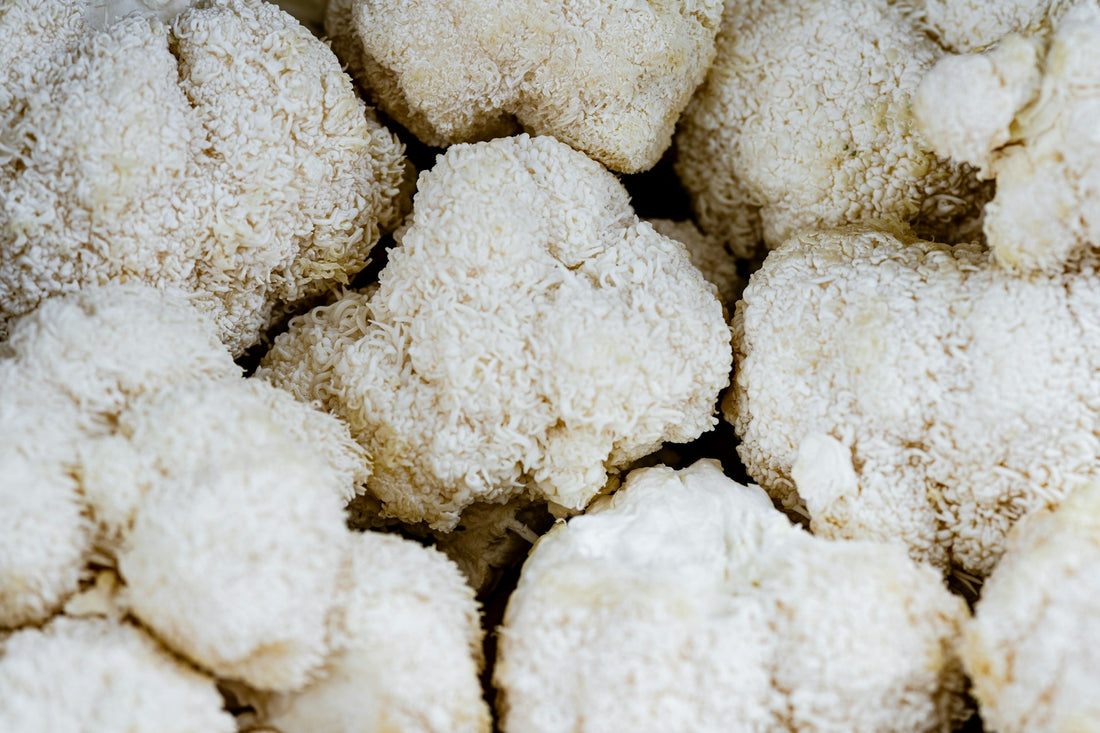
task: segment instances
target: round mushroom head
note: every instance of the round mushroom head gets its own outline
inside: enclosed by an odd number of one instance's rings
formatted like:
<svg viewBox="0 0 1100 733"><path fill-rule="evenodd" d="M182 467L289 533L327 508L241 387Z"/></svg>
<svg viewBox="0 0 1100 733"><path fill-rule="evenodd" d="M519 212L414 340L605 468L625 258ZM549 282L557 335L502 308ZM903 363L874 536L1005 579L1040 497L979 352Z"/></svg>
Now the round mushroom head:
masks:
<svg viewBox="0 0 1100 733"><path fill-rule="evenodd" d="M606 485L608 475L667 441L689 441L714 425L713 406L719 391L729 382L729 334L715 290L692 265L683 246L635 218L622 185L600 165L552 138L522 136L453 147L420 180L414 211L374 291L353 294L292 321L289 332L278 337L256 373L306 399L315 399L346 420L375 463L367 489L381 501L384 513L410 523L423 521L442 531L456 527L462 510L476 502L502 503L521 494L574 509L582 508Z"/></svg>
<svg viewBox="0 0 1100 733"><path fill-rule="evenodd" d="M97 538L92 526L103 519L86 506L87 490L99 466L110 466L115 480L110 489L125 493L137 477L124 471L102 450L119 414L129 402L175 384L239 378L240 371L209 325L181 296L144 287L114 285L53 298L33 312L13 321L9 338L0 347L0 460L5 510L0 520L0 627L47 620L76 589Z"/></svg>
<svg viewBox="0 0 1100 733"><path fill-rule="evenodd" d="M494 675L502 730L524 732L622 730L651 731L720 731L943 730L963 716L965 681L952 649L966 613L965 603L948 592L933 569L912 563L900 549L869 542L836 542L815 538L790 524L758 487L744 487L724 477L717 462L703 461L681 471L658 467L632 472L619 492L540 538L525 566L506 610Z"/></svg>
<svg viewBox="0 0 1100 733"><path fill-rule="evenodd" d="M329 658L316 681L298 692L260 696L256 702L260 721L284 733L380 733L397 730L407 733L489 733L492 720L478 678L482 662L482 635L475 596L456 566L439 552L393 535L368 532L353 536L343 576L342 607L335 623L339 647Z"/></svg>
<svg viewBox="0 0 1100 733"><path fill-rule="evenodd" d="M28 312L50 296L116 280L181 287L217 325L219 335L235 354L256 342L277 308L336 288L361 269L381 230L396 226L408 195L402 147L363 105L330 49L284 12L261 0L200 0L181 9L178 4L146 3L155 7L114 19L126 3L79 0L12 0L0 22L0 45L29 49L4 72L6 88L0 96L0 129L6 130L0 150L0 335L11 318ZM44 16L21 26L18 21L36 13Z"/></svg>
<svg viewBox="0 0 1100 733"><path fill-rule="evenodd" d="M563 4L528 0L505 3L487 0L332 0L325 24L335 50L382 109L427 144L439 146L509 135L518 126L535 135L553 135L614 170L631 173L651 168L670 144L676 121L713 57L722 3L718 0L691 0L673 3L604 2L584 0Z"/></svg>
<svg viewBox="0 0 1100 733"><path fill-rule="evenodd" d="M1100 413L1095 395L1100 389L1100 285L1095 258L1055 276L1018 277L995 265L989 251L976 245L943 245L882 231L844 230L803 234L772 253L746 289L733 320L737 373L722 408L742 439L738 451L751 477L789 508L805 502L815 535L894 541L908 548L914 558L977 576L987 575L1001 554L1007 531L1025 513L1056 504L1070 491L1100 474Z"/></svg>
<svg viewBox="0 0 1100 733"><path fill-rule="evenodd" d="M348 536L342 511L346 477L325 461L324 452L302 442L260 394L237 382L164 392L132 409L125 422L135 453L146 457L148 484L117 554L130 612L173 650L220 677L242 681L261 690L292 690L306 685L332 649L326 625L337 606L337 582Z"/></svg>
<svg viewBox="0 0 1100 733"><path fill-rule="evenodd" d="M691 196L701 230L720 239L742 257L751 256L759 231L767 248L774 248L801 229L879 221L909 224L938 238L967 239L987 193L970 168L941 159L918 134L909 106L920 79L943 52L899 5L868 0L830 0L808 4L797 0L732 0L727 3L717 43L718 55L684 114L676 137L677 173Z"/></svg>

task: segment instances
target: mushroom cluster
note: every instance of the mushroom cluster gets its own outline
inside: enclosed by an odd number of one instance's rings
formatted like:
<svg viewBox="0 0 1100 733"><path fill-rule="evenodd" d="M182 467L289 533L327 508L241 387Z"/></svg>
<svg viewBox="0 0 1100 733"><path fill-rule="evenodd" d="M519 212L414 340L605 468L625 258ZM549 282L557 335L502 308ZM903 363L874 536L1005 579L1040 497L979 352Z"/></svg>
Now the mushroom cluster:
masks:
<svg viewBox="0 0 1100 733"><path fill-rule="evenodd" d="M898 733L1100 731L1100 588L1100 4L1095 0L661 0L0 0L0 732L521 733L683 732Z"/></svg>

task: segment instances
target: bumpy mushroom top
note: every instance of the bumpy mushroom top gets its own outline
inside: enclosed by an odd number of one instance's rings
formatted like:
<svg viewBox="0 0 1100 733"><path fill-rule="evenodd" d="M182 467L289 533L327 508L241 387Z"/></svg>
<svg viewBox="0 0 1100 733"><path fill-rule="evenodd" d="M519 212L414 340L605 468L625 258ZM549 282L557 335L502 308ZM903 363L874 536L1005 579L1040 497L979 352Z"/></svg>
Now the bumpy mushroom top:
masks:
<svg viewBox="0 0 1100 733"><path fill-rule="evenodd" d="M237 353L257 340L277 303L296 301L334 287L362 268L380 229L397 225L405 163L400 145L365 109L331 51L286 13L260 0L201 0L170 20L158 20L165 8L114 20L115 3L100 7L87 0L13 0L0 11L0 47L17 49L4 65L0 100L0 335L10 318L28 312L50 295L117 280L176 285L194 294L195 303L215 319L225 342Z"/></svg>
<svg viewBox="0 0 1100 733"><path fill-rule="evenodd" d="M1000 264L1015 270L1056 272L1086 251L1100 247L1100 140L1095 131L1100 109L1100 66L1096 62L1096 49L1100 42L1100 5L1087 1L1064 13L1049 38L1012 36L984 53L943 58L921 82L913 108L920 127L939 153L982 167L983 175L996 179L996 194L985 208L983 230Z"/></svg>
<svg viewBox="0 0 1100 733"><path fill-rule="evenodd" d="M514 131L516 121L531 133L554 135L617 171L634 172L652 167L669 145L676 121L713 57L721 0L690 0L671 3L583 0L560 4L529 0L501 3L494 0L333 0L329 5L326 27L337 53L383 109L429 145L479 141Z"/></svg>
<svg viewBox="0 0 1100 733"><path fill-rule="evenodd" d="M718 53L705 81L685 111L677 137L677 172L691 196L701 228L746 257L757 244L755 216L767 247L774 247L802 228L874 221L912 222L919 231L935 234L937 238L965 238L965 221L978 215L982 188L966 165L950 163L937 156L917 131L909 106L921 77L943 52L899 6L874 0L829 0L807 3L796 0L730 0L717 38Z"/></svg>
<svg viewBox="0 0 1100 733"><path fill-rule="evenodd" d="M76 590L95 537L85 503L85 460L92 444L113 430L113 422L129 401L192 380L211 382L239 379L240 371L203 318L180 297L142 287L110 286L50 300L35 311L12 322L9 340L0 344L0 493L3 497L0 525L0 627L45 621Z"/></svg>
<svg viewBox="0 0 1100 733"><path fill-rule="evenodd" d="M1056 503L1067 491L1100 473L1100 328L1100 282L1095 259L1083 261L1080 268L1053 276L1016 277L996 265L988 251L976 245L947 246L883 232L853 230L806 234L773 251L747 287L733 320L737 373L723 408L743 440L738 450L751 476L790 507L804 499L816 534L903 542L916 557L979 575L988 574L1001 553L1006 532L1024 513Z"/></svg>
<svg viewBox="0 0 1100 733"><path fill-rule="evenodd" d="M337 605L337 578L348 538L342 510L345 477L328 463L324 454L285 425L263 392L236 382L166 391L132 406L122 420L132 451L147 470L133 472L147 483L117 553L119 570L126 583L126 603L133 614L174 650L221 677L241 680L259 689L286 690L301 688L322 664L332 645L325 625ZM113 507L113 516L125 516L124 507ZM104 490L96 498L117 498Z"/></svg>
<svg viewBox="0 0 1100 733"><path fill-rule="evenodd" d="M716 462L703 461L679 472L663 467L633 471L619 492L541 538L528 560L505 613L494 680L500 692L502 730L532 733L569 730L714 731L946 730L963 711L961 668L950 649L967 614L964 602L947 591L934 571L911 561L902 550L865 542L835 542L813 537L790 524L758 488L738 485L724 476Z"/></svg>
<svg viewBox="0 0 1100 733"><path fill-rule="evenodd" d="M668 441L689 441L713 425L713 403L730 370L728 330L714 289L691 264L684 248L635 218L622 185L600 165L552 138L522 136L453 147L421 178L414 211L373 292L355 293L293 321L289 332L278 338L257 373L343 417L375 463L368 489L382 501L384 512L408 522L426 521L438 529L453 529L464 507L478 501L503 502L522 493L581 509L606 484L607 474Z"/></svg>
<svg viewBox="0 0 1100 733"><path fill-rule="evenodd" d="M492 721L477 677L482 663L482 634L475 597L456 566L439 552L393 535L370 532L353 535L342 579L341 609L334 619L334 634L338 647L321 671L318 680L299 692L256 697L257 718L284 733L330 733L400 731L404 733L489 733Z"/></svg>

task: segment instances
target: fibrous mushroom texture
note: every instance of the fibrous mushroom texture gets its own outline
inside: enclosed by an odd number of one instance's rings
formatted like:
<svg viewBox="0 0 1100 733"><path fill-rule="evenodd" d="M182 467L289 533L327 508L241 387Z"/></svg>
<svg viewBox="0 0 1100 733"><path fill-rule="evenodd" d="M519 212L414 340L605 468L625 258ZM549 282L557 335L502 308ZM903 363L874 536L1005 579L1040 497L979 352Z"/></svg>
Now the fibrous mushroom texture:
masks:
<svg viewBox="0 0 1100 733"><path fill-rule="evenodd" d="M279 337L257 373L345 418L375 464L368 489L383 502L383 512L407 522L427 521L436 529L453 529L463 508L477 501L502 502L524 493L579 510L604 486L608 474L667 441L689 441L714 425L713 402L729 380L729 334L714 289L691 264L682 245L662 236L635 217L620 183L600 165L552 138L523 136L452 148L421 178L411 222L392 251L376 292L355 293L293 321L288 333Z"/></svg>
<svg viewBox="0 0 1100 733"><path fill-rule="evenodd" d="M309 467L319 470L312 482L345 501L355 496L370 473L370 465L360 445L351 439L346 426L334 416L316 409L262 380L238 379L214 383L201 381L175 389L166 389L130 403L113 418L113 431L81 446L80 471L83 494L96 521L100 549L113 552L127 534L147 494L164 481L178 486L177 475L202 456L213 465L245 460L254 445L261 444L271 432L307 448L311 453ZM264 460L277 468L283 456L267 456ZM285 457L291 465L297 461L297 453Z"/></svg>
<svg viewBox="0 0 1100 733"><path fill-rule="evenodd" d="M82 430L101 433L109 428L108 424L129 401L175 385L193 381L239 380L241 371L216 336L213 324L188 304L186 296L178 291L161 291L149 286L112 284L104 287L90 287L70 295L53 298L31 313L13 322L9 337L0 347L14 356L17 369L55 392L65 395L83 415Z"/></svg>
<svg viewBox="0 0 1100 733"><path fill-rule="evenodd" d="M1092 483L1075 491L1056 510L1038 512L1024 519L1011 534L1003 558L985 584L972 622L966 627L963 657L986 726L1001 733L1093 731L1100 716L1095 690L1100 689L1100 519L1100 485Z"/></svg>
<svg viewBox="0 0 1100 733"><path fill-rule="evenodd" d="M697 267L706 279L717 287L719 300L728 308L732 308L745 286L745 281L738 273L736 260L733 254L718 237L704 234L690 221L677 221L666 219L650 219L649 222L657 232L684 244L692 263Z"/></svg>
<svg viewBox="0 0 1100 733"><path fill-rule="evenodd" d="M76 423L73 405L21 372L14 359L0 359L0 536L0 629L44 621L77 589L92 542L91 523L85 513L75 472L79 434L72 426Z"/></svg>
<svg viewBox="0 0 1100 733"><path fill-rule="evenodd" d="M337 53L383 109L429 145L479 141L514 131L517 122L530 133L553 135L618 171L634 172L652 167L669 145L676 121L712 59L722 4L719 0L689 0L671 3L583 0L561 3L530 0L502 3L491 0L332 0L325 25Z"/></svg>
<svg viewBox="0 0 1100 733"><path fill-rule="evenodd" d="M1096 62L1096 49L1100 41L1100 6L1086 1L1065 13L1049 38L1012 36L985 53L944 58L932 69L920 84L913 109L920 128L939 153L981 167L983 175L996 180L996 194L985 208L983 230L1000 264L1018 270L1055 272L1100 242L1100 141L1096 121L1100 115L1100 66Z"/></svg>
<svg viewBox="0 0 1100 733"><path fill-rule="evenodd" d="M988 573L1001 553L1006 532L1024 513L1056 503L1071 489L1091 480L1100 470L1100 327L1100 286L1095 259L1084 259L1076 269L1050 276L1017 277L995 265L989 252L976 245L946 246L876 231L852 230L803 235L774 251L748 285L733 320L737 373L723 409L741 437L740 454L752 478L790 507L804 500L816 534L835 537L867 537L904 543L915 557L982 576Z"/></svg>
<svg viewBox="0 0 1100 733"><path fill-rule="evenodd" d="M233 717L223 710L223 703L212 678L203 676L174 657L141 630L133 626L100 619L58 618L42 628L31 627L18 631L0 643L0 687L4 696L0 705L0 731L49 731L53 733L83 733L89 731L156 731L166 733L231 733L237 729Z"/></svg>
<svg viewBox="0 0 1100 733"><path fill-rule="evenodd" d="M172 6L115 17L132 3L94 3L89 0L13 0L0 9L0 335L11 318L29 311L51 295L116 280L175 285L192 293L195 304L216 319L222 339L237 353L256 341L276 308L334 288L360 269L382 229L397 224L405 165L401 147L358 99L333 53L285 12L257 0L202 0L172 18Z"/></svg>
<svg viewBox="0 0 1100 733"><path fill-rule="evenodd" d="M664 466L632 472L619 492L544 536L532 551L506 611L494 676L503 731L533 733L556 731L946 731L964 713L962 668L952 650L967 612L963 601L947 592L935 570L913 563L902 550L869 542L823 541L791 525L759 488L740 486L724 476L716 462L702 461L678 473Z"/></svg>
<svg viewBox="0 0 1100 733"><path fill-rule="evenodd" d="M50 299L36 311L13 322L11 338L0 346L0 461L4 507L0 540L0 628L47 620L74 593L90 561L116 566L124 583L108 605L141 621L177 653L225 678L243 679L257 688L283 690L305 685L330 649L327 622L336 605L337 578L347 536L342 506L369 473L369 462L345 425L264 381L244 380L209 322L180 295L146 287L114 285ZM86 597L77 606L97 605Z"/></svg>
<svg viewBox="0 0 1100 733"><path fill-rule="evenodd" d="M87 472L85 462L129 401L181 382L239 379L240 371L205 321L179 296L139 287L110 286L52 299L30 314L12 321L9 339L0 345L0 490L3 508L0 518L0 627L45 621L76 590L95 538L90 514L85 505ZM126 494L126 484L111 484L110 491Z"/></svg>
<svg viewBox="0 0 1100 733"><path fill-rule="evenodd" d="M301 688L319 668L332 647L326 625L336 606L338 574L348 539L342 510L346 477L331 466L324 453L287 427L264 393L237 382L169 390L133 405L120 419L139 466L134 477L147 483L116 556L131 613L178 653L219 676L243 681L257 689L288 690ZM126 516L125 507L115 507L112 516Z"/></svg>
<svg viewBox="0 0 1100 733"><path fill-rule="evenodd" d="M489 733L491 720L478 678L482 660L482 634L474 591L467 585L457 567L437 551L395 536L369 532L354 535L342 577L341 608L334 622L334 635L339 644L319 674L319 679L301 691L255 697L258 719L284 733L381 733L388 730L409 733Z"/></svg>
<svg viewBox="0 0 1100 733"><path fill-rule="evenodd" d="M1060 15L1065 9L1082 0L1001 0L992 4L981 0L902 0L901 5L911 5L917 18L932 31L938 41L951 51L963 53L980 50L997 42L1012 33L1032 34L1048 29L1051 19Z"/></svg>
<svg viewBox="0 0 1100 733"><path fill-rule="evenodd" d="M871 0L829 0L807 3L796 0L743 0L727 2L714 63L686 110L677 137L677 172L691 196L702 230L723 240L743 257L757 247L759 229L767 247L777 246L800 228L879 220L911 222L920 230L953 240L966 238L982 201L981 187L967 166L939 159L917 132L908 106L919 80L942 52L898 6Z"/></svg>

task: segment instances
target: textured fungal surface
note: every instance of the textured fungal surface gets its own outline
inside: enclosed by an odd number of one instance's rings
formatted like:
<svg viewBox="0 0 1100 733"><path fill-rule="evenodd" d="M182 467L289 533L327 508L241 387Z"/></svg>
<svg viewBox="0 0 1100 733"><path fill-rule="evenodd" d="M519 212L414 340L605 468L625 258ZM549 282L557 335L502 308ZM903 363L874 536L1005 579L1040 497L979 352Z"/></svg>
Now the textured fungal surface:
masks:
<svg viewBox="0 0 1100 733"><path fill-rule="evenodd" d="M1049 29L1050 21L1079 0L1003 0L993 3L976 0L906 0L905 4L912 4L915 13L934 34L939 42L952 51L963 53L981 50L1014 33L1030 35Z"/></svg>
<svg viewBox="0 0 1100 733"><path fill-rule="evenodd" d="M177 654L225 678L243 679L260 688L286 689L304 684L329 651L327 621L336 604L337 577L347 535L342 507L369 473L369 461L343 424L268 383L244 379L207 320L182 296L143 286L114 285L50 299L37 310L12 322L11 337L0 348L0 483L0 628L45 622L64 607L131 616ZM100 580L117 569L117 593L99 592Z"/></svg>
<svg viewBox="0 0 1100 733"><path fill-rule="evenodd" d="M69 403L20 371L13 359L0 359L0 536L0 629L45 621L78 587L93 537L79 492L80 486L72 471L76 461L79 433L71 428L75 411Z"/></svg>
<svg viewBox="0 0 1100 733"><path fill-rule="evenodd" d="M218 381L240 379L241 371L216 336L213 324L188 304L186 295L178 291L167 291L137 284L112 284L101 287L89 287L73 294L51 299L31 313L14 322L7 340L0 347L14 357L13 367L30 379L69 399L85 416L81 429L102 433L129 401L180 384L196 380Z"/></svg>
<svg viewBox="0 0 1100 733"><path fill-rule="evenodd" d="M323 456L282 424L261 394L236 383L164 392L135 405L122 418L136 456L147 458L148 489L133 512L132 524L118 553L118 567L127 584L131 612L177 652L221 677L242 680L259 689L288 690L303 686L331 649L325 622L335 606L338 572L346 538L339 481Z"/></svg>
<svg viewBox="0 0 1100 733"><path fill-rule="evenodd" d="M900 549L867 542L835 542L809 536L776 511L760 488L740 486L724 476L716 463L704 461L678 472L663 466L632 472L619 492L545 535L532 551L506 612L494 676L503 730L530 733L624 729L643 731L947 731L963 712L961 666L951 650L966 614L965 604L946 590L936 572L912 562Z"/></svg>
<svg viewBox="0 0 1100 733"><path fill-rule="evenodd" d="M666 219L654 219L649 221L658 233L682 243L686 248L692 264L696 266L707 280L717 287L719 300L728 308L732 308L745 286L745 281L738 273L736 261L731 251L716 237L704 234L690 221L677 221Z"/></svg>
<svg viewBox="0 0 1100 733"><path fill-rule="evenodd" d="M0 0L0 733L1100 733L1100 0Z"/></svg>
<svg viewBox="0 0 1100 733"><path fill-rule="evenodd" d="M375 464L368 488L383 504L383 512L407 522L425 521L437 529L453 529L463 508L478 501L501 502L524 493L578 510L605 486L607 475L668 441L689 441L714 425L713 402L729 379L729 334L715 290L691 264L684 248L636 218L620 183L601 166L552 138L519 137L452 147L420 181L412 219L400 235L376 290L351 293L292 322L289 332L277 339L258 374L308 400L316 399L347 422Z"/></svg>
<svg viewBox="0 0 1100 733"><path fill-rule="evenodd" d="M972 622L966 627L963 658L988 729L1010 733L1029 731L1090 731L1100 719L1100 706L1093 693L1100 685L1100 566L1100 484L1091 483L1073 492L1057 510L1038 512L1022 521L1010 537L1003 558L986 583Z"/></svg>
<svg viewBox="0 0 1100 733"><path fill-rule="evenodd" d="M336 287L362 268L380 230L397 224L405 164L400 146L358 99L332 52L287 14L259 0L202 0L176 14L147 10L116 18L124 8L78 0L11 0L0 15L0 225L0 335L12 317L28 312L49 296L111 281L136 281L182 288L218 323L220 335L235 353L255 343L278 303L292 303Z"/></svg>
<svg viewBox="0 0 1100 733"><path fill-rule="evenodd" d="M0 729L7 731L49 731L59 733L80 733L84 731L162 731L166 733L231 733L237 729L233 717L226 713L214 682L172 656L139 628L102 619L77 619L60 617L43 627L27 627L0 641L0 690L4 691L0 709Z"/></svg>
<svg viewBox="0 0 1100 733"><path fill-rule="evenodd" d="M325 25L336 51L380 107L424 141L434 146L477 141L511 133L519 125L533 134L554 135L617 171L634 172L651 167L670 143L676 121L712 59L721 10L721 0L690 0L672 3L584 0L562 3L528 0L500 3L493 0L331 0Z"/></svg>
<svg viewBox="0 0 1100 733"><path fill-rule="evenodd" d="M945 246L867 229L803 235L774 251L748 285L733 322L738 370L722 409L743 440L739 452L752 478L789 507L804 500L816 534L835 537L865 537L904 543L915 557L983 576L993 568L1011 525L1027 512L1056 504L1070 489L1088 482L1100 471L1100 356L1100 284L1094 259L1058 276L1017 277L995 265L989 252L976 245Z"/></svg>
<svg viewBox="0 0 1100 733"><path fill-rule="evenodd" d="M240 372L207 323L179 296L138 287L111 286L53 299L30 314L12 321L9 338L0 345L0 507L0 628L46 621L78 587L95 540L94 520L86 506L85 462L129 400L185 381L239 378ZM111 483L111 492L125 495L130 477L122 472L123 483Z"/></svg>
<svg viewBox="0 0 1100 733"><path fill-rule="evenodd" d="M691 196L701 228L746 257L757 244L759 230L767 247L774 247L802 228L881 220L913 223L917 230L952 240L969 238L966 222L979 212L983 194L969 167L939 158L918 134L908 105L922 76L943 52L900 7L871 0L830 0L808 3L791 0L739 0L726 3L715 62L684 114L677 137L677 172Z"/></svg>
<svg viewBox="0 0 1100 733"><path fill-rule="evenodd" d="M1086 1L1066 12L1048 37L1010 37L985 53L947 57L937 64L920 84L914 109L920 128L940 153L981 167L983 176L996 180L996 194L985 208L983 230L1000 264L1013 270L1056 272L1100 243L1100 146L1096 122L1100 112L1100 67L1096 62L1096 49L1100 41L1100 5Z"/></svg>
<svg viewBox="0 0 1100 733"><path fill-rule="evenodd" d="M456 567L439 552L395 536L368 532L353 536L341 580L342 604L333 627L340 646L329 658L315 682L298 692L257 697L258 718L283 733L345 733L349 731L401 731L407 733L489 733L492 721L477 677L482 664L482 634L475 595Z"/></svg>

